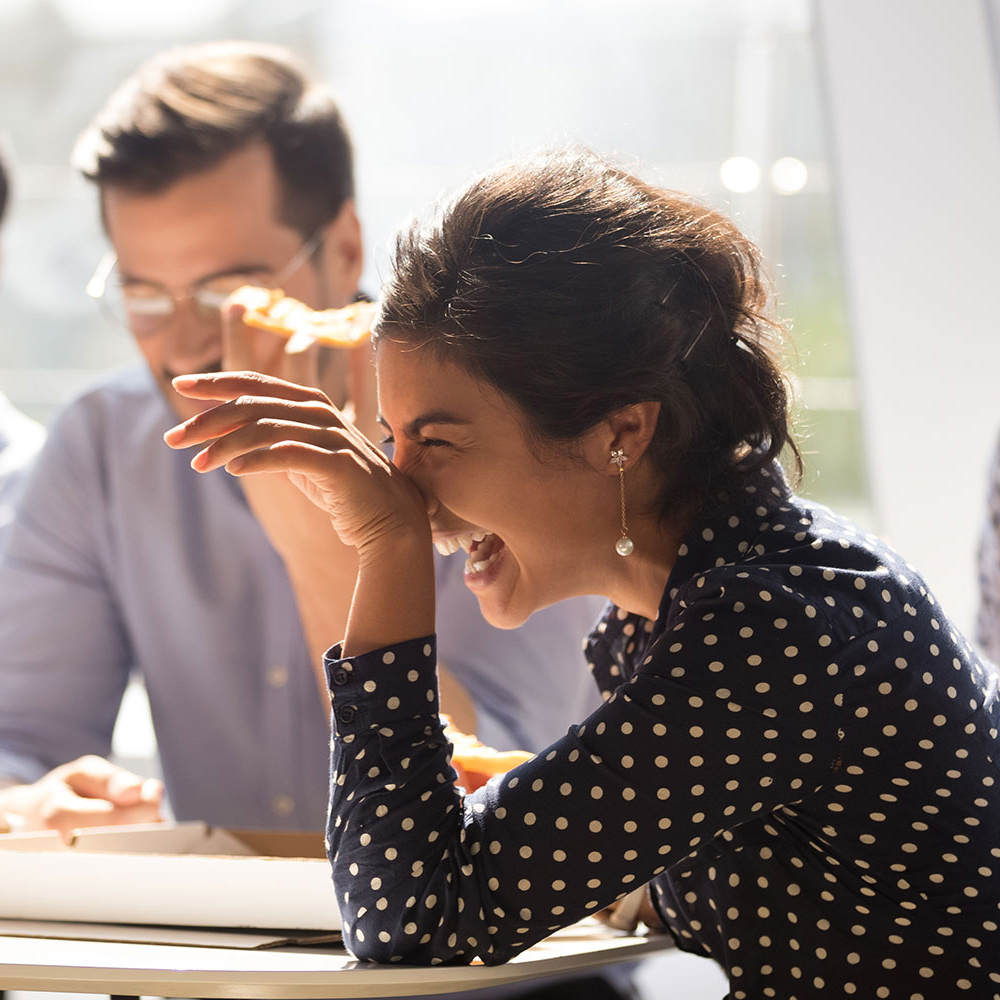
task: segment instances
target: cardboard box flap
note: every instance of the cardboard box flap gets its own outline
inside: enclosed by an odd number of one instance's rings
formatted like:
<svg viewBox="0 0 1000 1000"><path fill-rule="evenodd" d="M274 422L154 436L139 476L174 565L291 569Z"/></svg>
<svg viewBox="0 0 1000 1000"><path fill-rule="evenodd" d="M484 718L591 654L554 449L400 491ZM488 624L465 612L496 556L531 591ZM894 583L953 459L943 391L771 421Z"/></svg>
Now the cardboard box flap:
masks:
<svg viewBox="0 0 1000 1000"><path fill-rule="evenodd" d="M198 823L96 829L79 832L68 846L55 834L0 835L0 917L11 919L305 930L340 930L340 920L327 861L323 858L322 835L250 831L235 832ZM258 855L263 848L273 853Z"/></svg>
<svg viewBox="0 0 1000 1000"><path fill-rule="evenodd" d="M211 929L177 926L132 925L73 922L13 920L0 919L0 935L7 937L45 938L55 940L85 941L251 950L261 950L292 945L307 946L340 943L340 932L238 930L230 929Z"/></svg>
<svg viewBox="0 0 1000 1000"><path fill-rule="evenodd" d="M104 852L109 853L239 856L268 856L284 858L325 858L323 833L308 831L231 830L196 821L173 824L161 823L86 828L75 831L69 843L65 843L56 831L46 831L0 835L0 849L7 850Z"/></svg>
<svg viewBox="0 0 1000 1000"><path fill-rule="evenodd" d="M257 855L284 858L326 859L325 838L322 832L300 831L230 830L228 835Z"/></svg>

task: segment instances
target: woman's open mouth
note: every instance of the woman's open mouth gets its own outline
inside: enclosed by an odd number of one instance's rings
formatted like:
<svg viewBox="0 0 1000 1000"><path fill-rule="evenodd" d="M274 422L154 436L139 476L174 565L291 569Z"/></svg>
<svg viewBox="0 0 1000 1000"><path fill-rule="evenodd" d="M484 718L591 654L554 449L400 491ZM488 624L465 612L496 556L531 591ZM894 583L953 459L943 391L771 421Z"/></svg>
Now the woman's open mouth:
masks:
<svg viewBox="0 0 1000 1000"><path fill-rule="evenodd" d="M504 542L499 536L482 530L467 533L434 540L435 547L442 555L449 555L461 549L467 553L467 557L464 569L465 576L475 576L484 572L498 560L504 548Z"/></svg>

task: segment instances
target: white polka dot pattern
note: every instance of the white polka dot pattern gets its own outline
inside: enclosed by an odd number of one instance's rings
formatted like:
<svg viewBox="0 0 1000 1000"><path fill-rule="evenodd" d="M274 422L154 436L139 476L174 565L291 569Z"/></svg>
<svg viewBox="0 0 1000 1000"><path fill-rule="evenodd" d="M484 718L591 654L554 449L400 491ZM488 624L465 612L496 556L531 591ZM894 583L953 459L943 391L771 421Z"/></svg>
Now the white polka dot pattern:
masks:
<svg viewBox="0 0 1000 1000"><path fill-rule="evenodd" d="M651 880L659 909L682 948L711 956L728 971L731 998L845 996L1000 998L1000 798L997 794L998 705L995 675L977 660L914 571L882 543L821 507L789 498L776 478L752 488L745 504L695 528L681 547L655 622L611 608L586 645L587 660L606 698L600 709L537 757L468 797L456 789L438 719L433 646L424 638L393 647L395 664L387 670L382 649L346 663L328 657L336 732L329 844L347 943L356 955L380 961L497 963Z"/></svg>

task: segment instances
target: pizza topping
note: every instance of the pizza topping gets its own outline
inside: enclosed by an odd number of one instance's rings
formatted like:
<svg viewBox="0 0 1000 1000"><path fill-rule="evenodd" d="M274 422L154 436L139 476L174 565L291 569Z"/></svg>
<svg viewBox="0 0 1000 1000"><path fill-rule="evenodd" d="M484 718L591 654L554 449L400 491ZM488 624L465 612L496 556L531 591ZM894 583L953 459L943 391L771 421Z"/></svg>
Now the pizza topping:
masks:
<svg viewBox="0 0 1000 1000"><path fill-rule="evenodd" d="M534 755L526 751L499 751L482 743L473 735L469 735L455 728L448 716L442 713L441 718L445 725L444 734L453 745L452 764L458 774L458 783L470 792L486 784L489 779L497 775L502 774L531 759Z"/></svg>
<svg viewBox="0 0 1000 1000"><path fill-rule="evenodd" d="M245 285L235 291L229 300L244 306L243 320L247 325L274 333L287 338L297 334L311 338L324 345L342 348L360 346L369 340L377 304L366 302L358 302L336 309L314 310L298 300L284 295L282 290Z"/></svg>

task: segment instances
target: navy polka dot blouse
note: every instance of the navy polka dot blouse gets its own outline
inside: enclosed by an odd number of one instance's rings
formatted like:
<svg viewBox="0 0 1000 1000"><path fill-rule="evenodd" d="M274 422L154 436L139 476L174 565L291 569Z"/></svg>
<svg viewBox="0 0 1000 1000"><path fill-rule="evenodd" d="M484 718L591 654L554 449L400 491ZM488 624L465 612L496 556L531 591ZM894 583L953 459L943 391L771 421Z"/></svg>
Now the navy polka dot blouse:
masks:
<svg viewBox="0 0 1000 1000"><path fill-rule="evenodd" d="M438 713L434 638L421 638L345 661L336 646L326 655L335 727L328 847L346 943L357 956L389 963L502 962L555 930L593 913L647 882L662 919L682 948L714 958L728 973L731 1000L848 995L869 998L1000 998L1000 818L997 681L946 617L918 575L883 543L822 507L793 498L773 468L723 514L696 527L681 547L654 622L611 607L586 644L586 656L604 697L603 706L537 757L470 796L456 788Z"/></svg>

